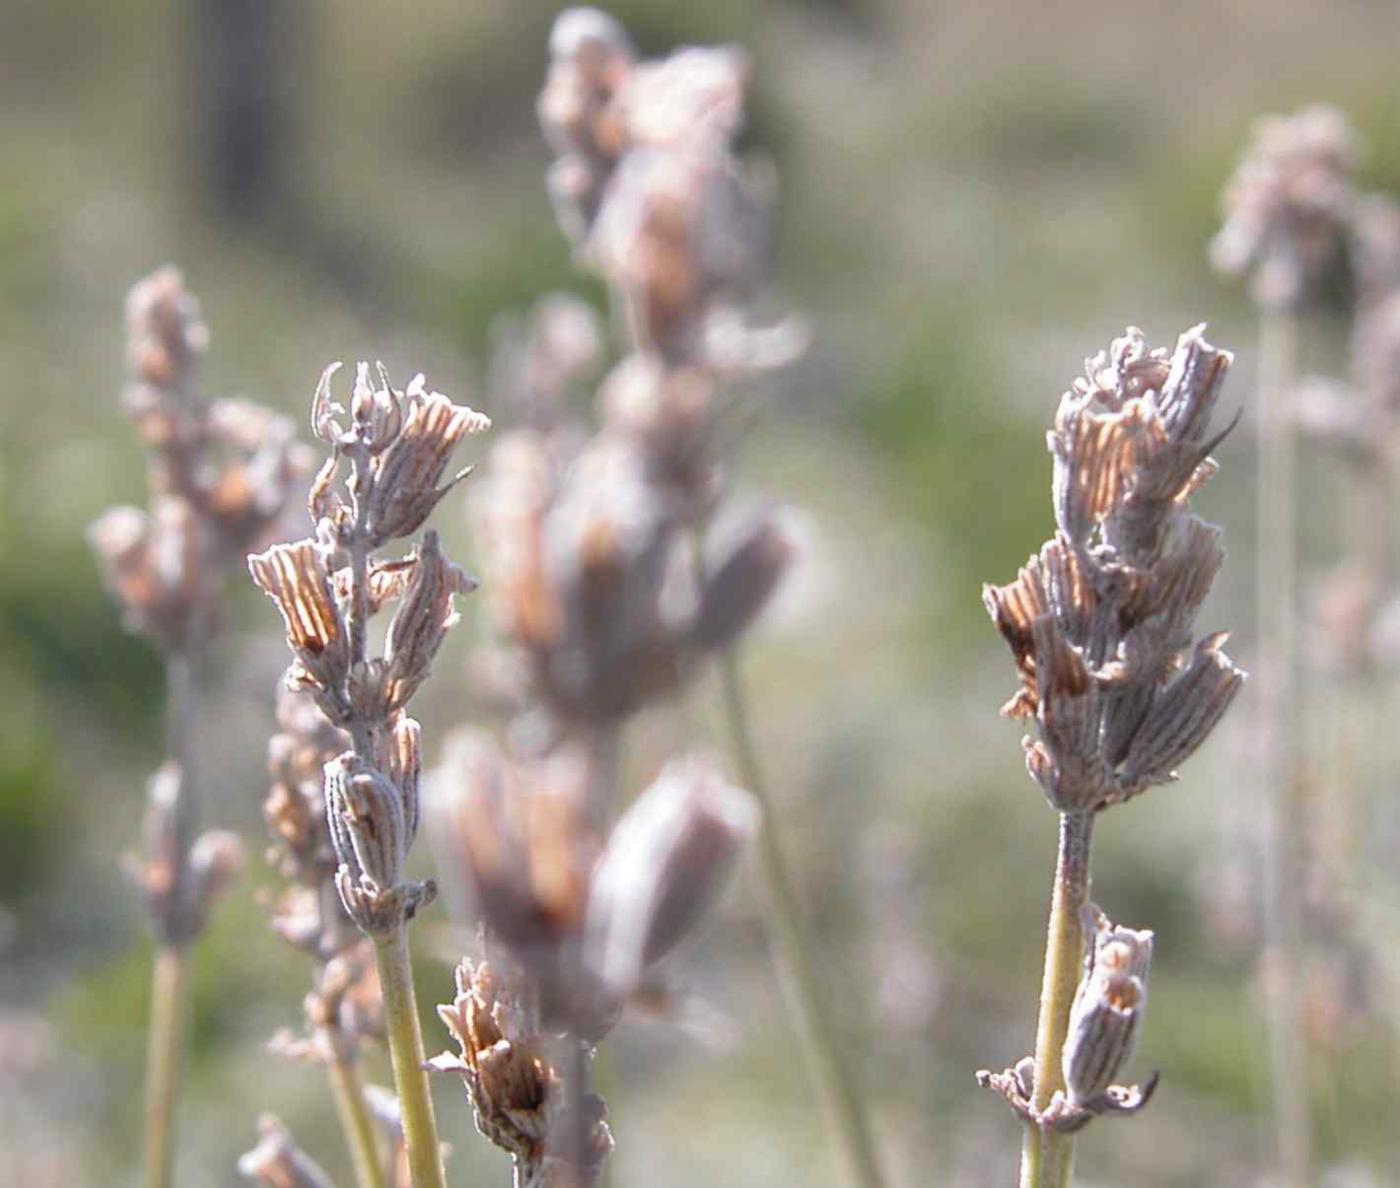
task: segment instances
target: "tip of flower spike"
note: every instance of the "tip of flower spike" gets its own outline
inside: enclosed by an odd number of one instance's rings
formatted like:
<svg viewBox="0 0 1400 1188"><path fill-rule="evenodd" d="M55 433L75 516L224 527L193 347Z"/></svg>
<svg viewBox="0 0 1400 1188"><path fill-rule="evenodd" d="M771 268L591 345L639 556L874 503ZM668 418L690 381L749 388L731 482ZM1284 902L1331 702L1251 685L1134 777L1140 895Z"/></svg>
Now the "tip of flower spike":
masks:
<svg viewBox="0 0 1400 1188"><path fill-rule="evenodd" d="M554 59L572 59L593 46L600 46L632 54L631 41L622 25L612 16L594 7L581 6L565 10L556 18L549 40L549 52Z"/></svg>

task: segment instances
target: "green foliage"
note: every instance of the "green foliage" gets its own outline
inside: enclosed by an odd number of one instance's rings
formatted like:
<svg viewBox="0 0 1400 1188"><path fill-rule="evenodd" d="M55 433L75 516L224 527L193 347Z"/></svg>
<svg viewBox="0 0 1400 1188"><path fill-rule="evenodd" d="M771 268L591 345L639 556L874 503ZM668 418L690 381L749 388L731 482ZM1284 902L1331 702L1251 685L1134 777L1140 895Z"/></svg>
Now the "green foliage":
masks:
<svg viewBox="0 0 1400 1188"><path fill-rule="evenodd" d="M1048 495L1049 464L1041 432L1014 413L996 358L982 345L969 317L949 307L931 304L907 311L919 337L894 352L894 362L859 404L859 418L872 443L888 457L897 498L937 540L936 579L947 595L931 609L930 631L937 633L940 648L977 646L990 635L978 592L983 582L1003 583L1014 579L1016 568L1047 534L1050 518Z"/></svg>

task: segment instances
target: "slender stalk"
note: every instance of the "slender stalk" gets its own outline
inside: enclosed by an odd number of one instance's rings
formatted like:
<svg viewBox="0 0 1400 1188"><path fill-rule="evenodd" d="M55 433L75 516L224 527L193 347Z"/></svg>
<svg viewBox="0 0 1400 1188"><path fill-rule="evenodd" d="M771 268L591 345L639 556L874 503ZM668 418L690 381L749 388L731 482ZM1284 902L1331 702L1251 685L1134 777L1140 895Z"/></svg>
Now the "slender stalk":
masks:
<svg viewBox="0 0 1400 1188"><path fill-rule="evenodd" d="M1258 475L1257 620L1259 628L1258 685L1260 692L1261 800L1268 826L1265 871L1266 990L1278 1159L1284 1188L1309 1188L1313 1183L1306 1046L1297 987L1303 947L1300 865L1302 857L1300 788L1294 742L1297 733L1295 592L1296 588L1296 448L1291 399L1296 380L1298 320L1293 310L1262 308L1260 326L1260 394L1258 416Z"/></svg>
<svg viewBox="0 0 1400 1188"><path fill-rule="evenodd" d="M413 1188L445 1188L446 1183L436 1125L435 1114L424 1065L425 1055L417 1009L406 927L402 925L388 934L374 937L378 968L382 986L387 1036L399 1100Z"/></svg>
<svg viewBox="0 0 1400 1188"><path fill-rule="evenodd" d="M145 1145L148 1184L153 1188L170 1188L174 1158L175 1115L184 1045L187 952L184 943L167 940L158 944L154 961L149 1027L146 1093ZM198 829L198 803L195 790L194 729L197 689L194 656L178 649L166 655L166 756L179 764L178 798L174 806L174 868L170 875L181 886L189 879L188 854Z"/></svg>
<svg viewBox="0 0 1400 1188"><path fill-rule="evenodd" d="M1090 877L1090 848L1094 816L1092 811L1061 813L1057 862L1053 885L1037 1026L1032 1107L1038 1112L1047 1109L1056 1091L1065 1089L1061 1060L1073 998L1083 971L1086 949L1084 918L1089 899ZM1028 1125L1023 1138L1020 1188L1068 1188L1072 1184L1074 1136Z"/></svg>
<svg viewBox="0 0 1400 1188"><path fill-rule="evenodd" d="M186 953L182 946L162 945L157 950L154 963L147 1060L145 1152L148 1188L171 1188L173 1173L175 1108L179 1087L185 1016Z"/></svg>
<svg viewBox="0 0 1400 1188"><path fill-rule="evenodd" d="M736 651L732 648L720 653L719 664L725 717L742 783L761 805L762 817L758 840L758 868L767 906L768 935L784 999L791 1011L810 1074L845 1157L850 1182L865 1188L880 1188L884 1181L867 1116L848 1064L840 1055L835 1031L821 997L813 956L802 925L800 908L775 824L775 811L753 736Z"/></svg>
<svg viewBox="0 0 1400 1188"><path fill-rule="evenodd" d="M373 1119L366 1099L358 1061L353 1056L342 1051L342 1046L333 1035L328 1046L332 1056L327 1069L338 1113L355 1170L357 1184L362 1188L387 1188L385 1165Z"/></svg>

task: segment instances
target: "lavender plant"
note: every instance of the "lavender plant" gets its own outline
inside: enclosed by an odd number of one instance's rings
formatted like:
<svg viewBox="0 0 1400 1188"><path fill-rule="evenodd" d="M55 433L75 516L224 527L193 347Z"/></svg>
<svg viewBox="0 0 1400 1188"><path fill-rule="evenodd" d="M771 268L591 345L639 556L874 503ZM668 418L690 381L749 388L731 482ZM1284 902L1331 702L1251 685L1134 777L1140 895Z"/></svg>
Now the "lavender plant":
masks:
<svg viewBox="0 0 1400 1188"><path fill-rule="evenodd" d="M1306 1047L1294 971L1301 967L1304 947L1300 872L1302 857L1297 704L1295 403L1299 324L1303 312L1342 256L1353 200L1350 181L1356 148L1349 128L1336 110L1318 105L1291 116L1262 119L1225 194L1226 221L1211 245L1212 262L1225 274L1249 277L1249 291L1259 310L1258 504L1257 565L1259 800L1267 826L1264 891L1266 944L1273 975L1266 978L1278 1152L1285 1183L1298 1188L1313 1183Z"/></svg>
<svg viewBox="0 0 1400 1188"><path fill-rule="evenodd" d="M332 451L309 492L315 536L248 557L253 581L278 605L294 659L287 687L306 692L332 725L345 733L350 745L324 765L325 814L336 863L334 885L347 916L373 943L412 1182L416 1188L442 1188L445 1182L414 994L406 925L436 892L432 883L409 879L404 866L418 829L422 730L404 709L429 674L433 659L455 617L453 598L474 588L472 580L443 556L436 533L426 530L412 554L382 560L380 550L419 531L442 496L467 472L443 481L452 453L464 438L488 428L488 418L427 389L420 375L403 390L394 389L381 365L376 386L367 364L359 365L348 415L330 396L334 364L323 374L312 403L312 430ZM397 599L381 656L369 655L369 619Z"/></svg>
<svg viewBox="0 0 1400 1188"><path fill-rule="evenodd" d="M805 348L806 331L795 319L756 325L752 312L769 275L774 181L770 168L738 159L733 144L743 124L747 61L735 48L685 48L658 62L640 62L617 22L593 9L576 9L561 15L551 37L551 67L539 104L541 123L557 157L548 177L559 220L582 261L603 274L625 319L632 351L604 382L605 435L615 440L671 518L690 536L702 621L696 641L715 652L732 746L741 780L763 806L758 854L775 962L809 1067L855 1181L873 1186L882 1180L864 1104L826 1011L752 727L736 649L741 629L776 582L790 548L776 524L759 525L728 561L710 556L709 527L725 507L721 433L725 391L736 380L786 365Z"/></svg>
<svg viewBox="0 0 1400 1188"><path fill-rule="evenodd" d="M149 509L114 507L92 525L89 535L112 596L122 608L126 625L158 648L165 665L168 709L166 760L149 783L144 856L129 859L128 870L142 894L156 943L147 1068L145 1150L148 1184L161 1188L171 1184L189 952L206 925L210 909L242 864L238 838L224 831L200 831L198 708L203 662L218 635L224 584L244 553L275 535L291 491L308 471L306 456L288 419L246 401L208 398L199 385L199 364L209 340L196 300L174 268L166 267L133 286L126 303L128 381L123 402L148 453Z"/></svg>
<svg viewBox="0 0 1400 1188"><path fill-rule="evenodd" d="M1036 724L1024 743L1028 772L1059 816L1060 828L1034 1055L1000 1073L978 1072L978 1081L1003 1096L1024 1125L1021 1188L1063 1188L1072 1182L1075 1134L1099 1115L1135 1113L1148 1103L1157 1077L1140 1086L1119 1084L1146 1006L1153 934L1112 925L1091 902L1090 848L1096 814L1176 777L1176 769L1201 745L1235 696L1245 676L1223 652L1224 634L1195 639L1194 622L1223 559L1220 531L1191 513L1188 499L1213 474L1211 421L1231 355L1206 343L1200 326L1180 336L1174 352L1151 348L1134 327L1086 363L1086 374L1062 396L1048 443L1054 462L1052 497L1057 531L1009 585L984 589L986 608L1014 654L1021 684L1002 712Z"/></svg>

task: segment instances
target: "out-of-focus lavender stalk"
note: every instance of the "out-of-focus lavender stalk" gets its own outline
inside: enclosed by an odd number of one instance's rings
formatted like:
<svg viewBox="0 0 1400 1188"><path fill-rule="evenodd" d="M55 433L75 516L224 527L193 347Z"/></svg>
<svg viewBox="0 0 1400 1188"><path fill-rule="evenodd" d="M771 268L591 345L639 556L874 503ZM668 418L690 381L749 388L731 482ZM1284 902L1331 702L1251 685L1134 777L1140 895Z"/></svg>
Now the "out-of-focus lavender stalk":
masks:
<svg viewBox="0 0 1400 1188"><path fill-rule="evenodd" d="M167 760L149 783L144 856L128 860L128 871L142 893L156 941L146 1088L145 1157L150 1188L169 1188L175 1153L175 1114L184 1037L188 950L202 931L212 905L233 878L242 860L237 837L222 831L199 832L198 694L201 662L218 632L223 585L245 551L274 536L291 491L307 472L308 460L287 419L246 401L208 399L199 388L198 365L209 339L195 300L174 268L163 268L132 287L126 305L128 381L123 402L148 453L150 508L114 507L90 527L89 537L128 628L150 640L164 658L167 689Z"/></svg>
<svg viewBox="0 0 1400 1188"><path fill-rule="evenodd" d="M622 28L596 9L575 9L558 18L551 39L552 67L539 105L542 123L557 156L549 179L560 221L584 260L598 269L609 283L626 318L633 354L604 386L610 426L631 444L694 538L696 584L726 587L713 602L716 629L729 638L716 649L725 717L742 781L764 810L757 855L774 957L807 1062L855 1182L869 1187L883 1182L865 1104L825 1004L755 739L740 670L736 633L720 621L726 616L745 621L769 589L744 577L745 570L707 572L705 537L725 494L714 433L717 396L725 382L785 364L805 346L805 332L792 320L761 329L750 322L748 310L768 279L772 175L735 157L732 143L742 124L748 63L736 48L684 49L661 61L639 62ZM755 537L751 562L779 573L789 547L775 528Z"/></svg>
<svg viewBox="0 0 1400 1188"><path fill-rule="evenodd" d="M1225 194L1226 221L1211 245L1212 262L1224 273L1246 276L1260 317L1256 550L1259 800L1266 823L1264 892L1266 949L1263 971L1269 1022L1278 1159L1287 1188L1306 1188L1313 1183L1307 1047L1298 985L1306 954L1302 900L1304 847L1298 699L1296 517L1296 401L1300 315L1322 280L1336 264L1350 216L1354 149L1350 131L1335 109L1313 106L1293 116L1262 119Z"/></svg>
<svg viewBox="0 0 1400 1188"><path fill-rule="evenodd" d="M1194 637L1194 621L1223 560L1220 531L1191 514L1188 498L1213 474L1211 420L1231 355L1208 345L1198 327L1180 336L1175 351L1152 350L1134 327L1086 364L1086 375L1062 396L1048 442L1054 458L1053 499L1057 531L1008 586L985 588L985 605L1016 659L1022 684L1002 712L1035 723L1036 735L1023 740L1028 771L1059 815L1059 837L1034 1054L1001 1073L978 1072L978 1081L1003 1096L1024 1125L1020 1188L1068 1188L1072 1181L1075 1134L1100 1114L1136 1114L1152 1096L1155 1076L1142 1088L1115 1083L1132 1050L1145 1005L1153 934L1114 926L1090 903L1090 850L1095 814L1176 778L1176 768L1200 746L1233 700L1244 678L1222 650L1225 635Z"/></svg>

